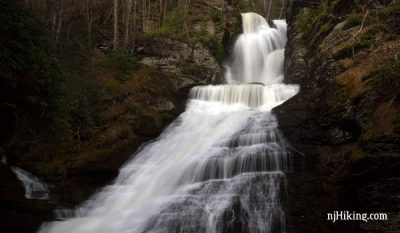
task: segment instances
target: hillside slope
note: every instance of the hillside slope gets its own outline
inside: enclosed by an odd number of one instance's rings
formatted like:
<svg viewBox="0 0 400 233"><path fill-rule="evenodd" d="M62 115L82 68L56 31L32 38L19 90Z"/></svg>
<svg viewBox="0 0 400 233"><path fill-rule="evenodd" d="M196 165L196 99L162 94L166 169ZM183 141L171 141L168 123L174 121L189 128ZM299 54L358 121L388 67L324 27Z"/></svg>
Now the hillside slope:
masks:
<svg viewBox="0 0 400 233"><path fill-rule="evenodd" d="M156 7L159 1L144 1L151 5L152 13L143 18L134 18L131 25L135 33L131 33L128 44L124 45L124 4L120 9L119 31L120 46L112 49L112 1L20 1L12 0L1 6L0 79L2 89L0 107L1 128L0 135L0 158L7 157L8 164L0 163L0 173L4 184L0 190L1 204L0 213L1 219L0 228L2 232L35 232L42 222L53 218L53 210L60 207L71 208L85 200L98 189L115 178L121 165L144 143L158 136L184 109L189 89L196 85L203 85L218 81L221 76L220 62L225 50L229 50L231 40L239 30L240 9L226 3L223 7L220 1L195 0L188 3L186 23L183 21L182 6L170 1L162 22L154 23L155 19L160 20L160 13ZM21 184L10 170L10 166L18 166L30 172L51 185L50 202L25 199ZM184 22L188 30L183 30Z"/></svg>
<svg viewBox="0 0 400 233"><path fill-rule="evenodd" d="M398 197L400 184L399 172L400 168L400 98L399 94L400 80L400 3L396 1L348 1L336 0L315 4L292 1L287 13L289 26L285 68L286 82L301 84L301 91L297 96L275 109L281 129L292 145L303 156L296 172L288 176L289 222L295 232L398 232L399 221L400 201ZM362 213L384 212L389 214L388 221L353 221L332 223L326 220L327 214L335 210L352 210Z"/></svg>

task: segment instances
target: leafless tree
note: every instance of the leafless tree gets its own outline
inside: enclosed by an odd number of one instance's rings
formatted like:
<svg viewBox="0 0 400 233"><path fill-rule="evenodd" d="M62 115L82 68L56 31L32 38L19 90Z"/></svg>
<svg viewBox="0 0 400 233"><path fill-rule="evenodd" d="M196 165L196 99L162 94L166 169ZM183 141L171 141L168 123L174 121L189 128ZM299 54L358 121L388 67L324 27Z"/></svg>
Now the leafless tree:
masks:
<svg viewBox="0 0 400 233"><path fill-rule="evenodd" d="M124 41L124 46L127 47L129 42L130 27L131 17L132 4L132 0L125 0L127 1L125 5L125 20Z"/></svg>
<svg viewBox="0 0 400 233"><path fill-rule="evenodd" d="M113 44L113 48L116 49L118 45L118 0L114 0L114 6L113 4L114 10L114 15L113 13L114 20L113 18L114 22L114 33Z"/></svg>

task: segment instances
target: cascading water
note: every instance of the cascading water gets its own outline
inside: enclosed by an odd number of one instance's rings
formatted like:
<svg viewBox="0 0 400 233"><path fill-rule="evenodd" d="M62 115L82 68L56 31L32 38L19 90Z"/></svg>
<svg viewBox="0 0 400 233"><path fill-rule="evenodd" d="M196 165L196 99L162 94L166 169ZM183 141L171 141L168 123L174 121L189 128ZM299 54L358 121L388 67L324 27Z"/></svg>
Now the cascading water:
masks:
<svg viewBox="0 0 400 233"><path fill-rule="evenodd" d="M16 176L23 186L25 191L25 198L28 199L41 199L45 200L48 199L49 195L49 189L48 185L43 182L38 178L26 171L22 169L17 167L11 166L10 168L12 171ZM1 162L7 165L8 165L6 156L2 156Z"/></svg>
<svg viewBox="0 0 400 233"><path fill-rule="evenodd" d="M162 233L183 232L187 233L248 232L285 232L285 216L281 203L281 194L284 187L284 172L291 169L291 157L286 144L277 127L277 122L270 110L297 93L298 86L279 84L282 80L283 49L286 41L286 23L281 20L274 21L277 28L271 28L261 16L253 13L245 13L243 17L243 33L235 44L234 63L230 65L226 85L196 87L192 89L186 111L162 133L160 137L137 152L132 160L126 163L113 185L109 185L73 212L59 211L59 218L68 218L61 221L48 223L43 225L40 232L45 233Z"/></svg>
<svg viewBox="0 0 400 233"><path fill-rule="evenodd" d="M243 28L243 33L238 38L234 46L234 60L229 69L230 76L228 82L232 84L254 83L273 84L280 83L283 79L284 49L286 42L286 22L283 20L275 20L274 23L277 28L271 28L264 18L254 13L247 13L242 14Z"/></svg>
<svg viewBox="0 0 400 233"><path fill-rule="evenodd" d="M48 185L41 181L39 179L28 172L20 168L16 167L11 167L11 169L15 174L20 181L23 186L25 190L25 198L30 199L48 199L49 193Z"/></svg>

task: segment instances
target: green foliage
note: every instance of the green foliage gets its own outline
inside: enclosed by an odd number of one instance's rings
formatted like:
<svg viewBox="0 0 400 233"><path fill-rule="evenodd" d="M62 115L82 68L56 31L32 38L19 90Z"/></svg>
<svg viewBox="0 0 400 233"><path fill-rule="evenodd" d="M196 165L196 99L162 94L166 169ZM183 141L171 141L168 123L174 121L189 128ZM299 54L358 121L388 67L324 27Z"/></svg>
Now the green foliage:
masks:
<svg viewBox="0 0 400 233"><path fill-rule="evenodd" d="M336 0L334 1L322 1L317 5L311 8L305 8L298 16L298 20L299 22L296 28L296 32L303 32L304 38L307 39L312 38L310 37L318 38L325 35L333 28L337 20L338 19L334 16L336 11L343 11L349 9L351 5L357 4L357 0ZM355 22L351 22L348 26L352 23Z"/></svg>
<svg viewBox="0 0 400 233"><path fill-rule="evenodd" d="M218 32L222 32L224 31L226 26L225 23L225 17L223 13L219 10L215 9L212 10L212 14L211 16L212 20L215 25L216 30L217 34Z"/></svg>
<svg viewBox="0 0 400 233"><path fill-rule="evenodd" d="M295 29L299 33L308 31L311 25L310 20L310 19L314 18L314 13L311 8L304 8L297 16L297 22L298 22Z"/></svg>
<svg viewBox="0 0 400 233"><path fill-rule="evenodd" d="M303 32L303 38L317 37L325 35L327 33L334 27L335 19L331 14L334 8L334 5L325 4L321 4L315 8L305 8L298 16L298 24L296 28L296 32Z"/></svg>
<svg viewBox="0 0 400 233"><path fill-rule="evenodd" d="M237 9L238 9L242 12L261 12L257 9L260 8L255 5L257 5L255 0L232 0L231 3L231 5Z"/></svg>
<svg viewBox="0 0 400 233"><path fill-rule="evenodd" d="M329 21L321 26L319 31L318 34L320 35L324 35L330 31L334 26L334 21L331 17L329 20Z"/></svg>
<svg viewBox="0 0 400 233"><path fill-rule="evenodd" d="M357 38L354 38L347 43L343 45L338 46L338 47L333 49L333 54L334 52L335 57L339 58L344 57L350 57L359 50L362 49L371 49L376 45L383 33L387 32L387 28L383 25L382 24L378 24L372 26L365 31L360 34Z"/></svg>
<svg viewBox="0 0 400 233"><path fill-rule="evenodd" d="M151 38L152 37L166 37L178 40L184 40L185 36L184 31L184 10L180 8L178 8L173 11L169 12L165 17L164 21L161 27L155 29L150 32L146 33L142 36L147 37Z"/></svg>
<svg viewBox="0 0 400 233"><path fill-rule="evenodd" d="M219 41L217 36L214 34L209 33L207 30L204 29L200 31L192 34L191 37L192 37L196 40L198 40L202 42L205 46L209 48L212 54L218 61L222 61L223 59L224 54L223 47Z"/></svg>
<svg viewBox="0 0 400 233"><path fill-rule="evenodd" d="M84 126L89 127L93 126L97 126L101 120L105 107L102 101L103 95L103 91L101 86L98 80L95 75L88 72L85 76L67 75L66 80L62 88L66 94L66 101L68 105L70 119L71 128L75 130ZM95 69L91 64L88 64L89 67L93 67Z"/></svg>
<svg viewBox="0 0 400 233"><path fill-rule="evenodd" d="M379 38L383 33L388 32L388 31L385 25L381 24L377 24L375 25L374 25L370 28L364 33L363 33L361 37L356 45L359 48L368 48L374 45L375 45Z"/></svg>
<svg viewBox="0 0 400 233"><path fill-rule="evenodd" d="M149 109L148 108L148 107L144 105L139 103L135 103L135 110L136 119L135 124L138 126L136 127L142 130L146 126L151 125L156 128L156 127L160 127L161 123L159 117L159 115L155 112Z"/></svg>
<svg viewBox="0 0 400 233"><path fill-rule="evenodd" d="M379 23L379 21L374 17L369 16L369 15L366 17L363 15L351 15L345 22L343 28L344 30L349 29L356 26L362 27L361 26L364 20L363 28L364 27ZM363 18L365 17L365 19Z"/></svg>
<svg viewBox="0 0 400 233"><path fill-rule="evenodd" d="M324 34L328 32L333 28L334 24L334 18L330 15L331 7L328 5L322 4L316 8L305 8L298 16L298 24L295 31L304 33L303 38L317 37Z"/></svg>
<svg viewBox="0 0 400 233"><path fill-rule="evenodd" d="M64 80L60 67L59 62L54 55L42 23L33 13L14 1L6 1L0 5L0 51L0 105L5 106L15 106L12 114L18 119L14 119L23 130L23 135L33 135L40 138L52 137L56 134L68 134L69 124L68 116L64 113L67 111L63 93L60 88Z"/></svg>
<svg viewBox="0 0 400 233"><path fill-rule="evenodd" d="M391 16L400 14L399 12L400 10L400 2L398 1L392 1L389 5L385 5L380 11L379 14L383 16Z"/></svg>
<svg viewBox="0 0 400 233"><path fill-rule="evenodd" d="M184 29L185 28L184 15L184 10L180 8L176 9L176 10L169 12L166 16L162 26L149 32L144 35L143 34L144 38L161 37L165 37L184 42L186 43L199 41L203 43L207 48L209 48L212 54L217 60L222 61L223 57L223 47L219 41L217 35L209 33L204 27L198 31L190 31L188 36ZM217 9L213 9L212 12L211 18L216 27L216 32L223 32L225 28L225 19L223 13ZM189 16L190 24L196 23L200 24L208 20L202 16Z"/></svg>
<svg viewBox="0 0 400 233"><path fill-rule="evenodd" d="M357 147L356 147L352 150L351 151L351 155L352 159L356 159L354 160L365 158L367 155L363 150Z"/></svg>
<svg viewBox="0 0 400 233"><path fill-rule="evenodd" d="M89 68L88 64L93 56L89 43L89 39L87 26L85 21L76 19L68 23L69 31L62 31L59 39L56 44L56 51L60 60L62 61L63 68L63 72L67 73L70 75L75 75L80 76L85 75ZM67 35L63 35L64 32Z"/></svg>
<svg viewBox="0 0 400 233"><path fill-rule="evenodd" d="M400 17L400 7L398 1L393 1L389 4L383 5L375 10L368 5L368 1L356 0L346 1L348 0L337 0L335 1L322 1L313 7L305 8L297 15L297 25L295 25L295 30L299 33L303 33L303 38L307 40L321 38L332 30L338 19L334 16L336 12L348 11L348 9L354 9L355 5L365 4L362 6L369 6L368 14L365 17L365 8L362 14L356 14L353 12L348 12L349 17L348 17L343 26L343 31L357 26L361 27L362 23L364 28L371 25L385 25L384 32L389 30L394 33L399 33L400 25L398 18ZM369 37L366 37L361 39L357 46L361 49L373 44L373 38Z"/></svg>
<svg viewBox="0 0 400 233"><path fill-rule="evenodd" d="M356 26L361 25L363 20L363 16L361 15L353 15L349 17L345 22L343 28L345 30L349 29Z"/></svg>
<svg viewBox="0 0 400 233"><path fill-rule="evenodd" d="M384 82L385 86L398 92L400 88L400 62L398 61L392 63L387 65L383 70L382 75L383 73Z"/></svg>
<svg viewBox="0 0 400 233"><path fill-rule="evenodd" d="M196 76L197 76L202 73L202 68L200 66L193 64L195 65L192 65L184 69L183 72L185 75Z"/></svg>
<svg viewBox="0 0 400 233"><path fill-rule="evenodd" d="M217 24L223 24L224 22L224 15L221 11L216 9L212 9L212 13L211 17L213 22Z"/></svg>
<svg viewBox="0 0 400 233"><path fill-rule="evenodd" d="M393 0L390 4L386 5L377 13L378 18L390 28L394 35L400 35L400 1L396 0Z"/></svg>
<svg viewBox="0 0 400 233"><path fill-rule="evenodd" d="M174 11L172 11L167 14L163 23L162 27L167 28L175 32L176 32L180 31L183 27L184 21L184 10L182 9L177 9Z"/></svg>
<svg viewBox="0 0 400 233"><path fill-rule="evenodd" d="M135 69L136 65L136 61L134 57L130 54L129 53L126 48L120 47L116 49L107 54L106 57L99 62L100 70L101 72L105 69L114 73L114 78L118 80L123 82L131 79L132 77L133 70Z"/></svg>

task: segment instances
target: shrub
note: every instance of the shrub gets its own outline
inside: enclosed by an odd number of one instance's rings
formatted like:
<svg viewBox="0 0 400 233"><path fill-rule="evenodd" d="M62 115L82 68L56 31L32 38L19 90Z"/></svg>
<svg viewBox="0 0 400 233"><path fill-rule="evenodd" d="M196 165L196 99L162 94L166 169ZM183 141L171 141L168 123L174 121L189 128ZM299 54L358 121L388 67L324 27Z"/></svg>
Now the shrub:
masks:
<svg viewBox="0 0 400 233"><path fill-rule="evenodd" d="M14 111L13 115L17 118L18 126L23 129L23 134L35 138L57 138L53 135L63 135L68 133L69 125L65 95L61 88L64 82L64 77L59 62L56 58L50 42L47 37L44 24L30 11L15 1L5 1L0 7L0 56L0 105L7 106L13 106Z"/></svg>
<svg viewBox="0 0 400 233"><path fill-rule="evenodd" d="M184 13L183 9L179 8L175 10L168 13L167 14L161 27L155 29L151 31L144 34L143 36L144 38L161 37L166 37L177 40L183 41L187 38L185 38L184 27Z"/></svg>
<svg viewBox="0 0 400 233"><path fill-rule="evenodd" d="M387 65L386 66L382 72L385 86L389 87L389 88L394 90L398 92L398 91L400 88L400 62L398 61L395 62Z"/></svg>
<svg viewBox="0 0 400 233"><path fill-rule="evenodd" d="M352 15L346 20L344 25L343 28L344 30L349 29L356 26L362 27L361 26L363 22L364 21L363 27L374 24L378 24L379 22L377 19L368 15L366 17L364 15Z"/></svg>
<svg viewBox="0 0 400 233"><path fill-rule="evenodd" d="M112 78L116 78L115 79L123 82L128 80L132 78L132 73L136 66L136 62L135 58L124 48L120 47L116 49L107 54L105 58L100 61L100 72L103 72L105 68L108 72L112 73Z"/></svg>

